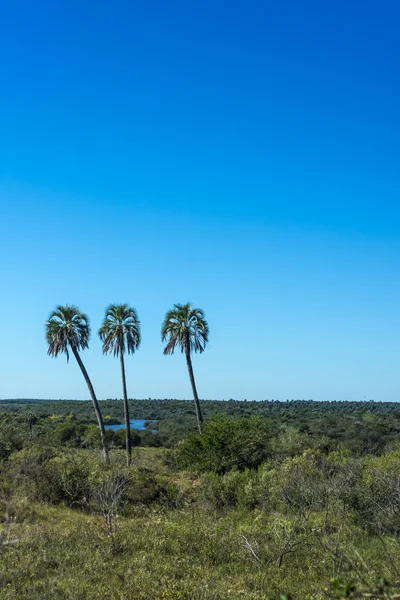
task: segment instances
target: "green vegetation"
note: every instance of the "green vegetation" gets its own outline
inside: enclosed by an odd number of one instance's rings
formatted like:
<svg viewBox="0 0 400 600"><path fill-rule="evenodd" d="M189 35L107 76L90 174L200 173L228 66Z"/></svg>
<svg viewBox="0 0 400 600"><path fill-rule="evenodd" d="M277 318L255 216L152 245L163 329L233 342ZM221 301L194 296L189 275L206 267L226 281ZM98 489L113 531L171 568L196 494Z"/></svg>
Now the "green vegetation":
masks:
<svg viewBox="0 0 400 600"><path fill-rule="evenodd" d="M289 430L294 427L306 440L306 444L313 447L332 448L339 444L356 454L378 454L391 442L400 439L400 413L398 403L368 402L266 401L259 402L245 401L203 401L199 402L204 419L208 420L212 415L223 414L234 417L257 416L267 417L273 435L277 435L283 427ZM196 415L193 402L181 400L131 400L129 402L130 418L158 421L151 424L150 429L156 429L158 433L140 432L152 445L173 447L188 434L196 431ZM0 412L7 412L17 414L35 413L38 417L55 415L67 417L72 412L81 424L95 424L97 421L90 401L51 401L19 399L21 400L0 400ZM120 399L99 401L105 424L123 423Z"/></svg>
<svg viewBox="0 0 400 600"><path fill-rule="evenodd" d="M270 456L271 450L269 425L267 421L261 417L239 418L234 420L217 414L208 421L202 435L198 434L191 434L179 444L177 451L177 460L179 467L199 472L211 472L222 474L234 468L241 469L257 467Z"/></svg>
<svg viewBox="0 0 400 600"><path fill-rule="evenodd" d="M12 406L15 410L0 413L0 513L3 517L0 535L0 597L6 599L166 599L329 600L344 598L399 598L400 518L399 504L400 456L398 421L390 405L347 405L324 407L309 422L309 432L301 429L305 414L311 414L312 403L283 403L278 411L277 402L258 407L270 412L268 419L261 414L232 417L219 413L204 421L202 435L196 432L196 415L185 416L185 410L192 402L171 403L170 410L179 410L183 425L164 435L161 420L157 432L133 432L132 465L126 466L125 432L106 431L111 462L102 461L100 428L66 409L83 403L64 403L58 414L50 411L56 402L2 402L3 408ZM363 445L352 445L346 435L337 435L342 427L382 430L392 422L392 426L378 445L365 433ZM226 402L223 406L237 412L253 403ZM150 447L150 440L157 441L174 447ZM154 401L141 401L151 411L158 404ZM185 418L190 419L191 433L185 433ZM323 420L330 425L318 434ZM160 402L160 410L170 417L164 404ZM172 445L173 436L182 440Z"/></svg>

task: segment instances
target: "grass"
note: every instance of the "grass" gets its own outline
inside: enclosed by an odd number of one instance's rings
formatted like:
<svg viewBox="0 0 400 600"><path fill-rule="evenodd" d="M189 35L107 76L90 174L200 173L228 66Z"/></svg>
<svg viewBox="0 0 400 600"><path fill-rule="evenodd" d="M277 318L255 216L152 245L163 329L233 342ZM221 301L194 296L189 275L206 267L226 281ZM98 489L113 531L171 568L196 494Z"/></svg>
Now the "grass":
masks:
<svg viewBox="0 0 400 600"><path fill-rule="evenodd" d="M268 516L261 512L232 510L224 514L216 514L198 507L187 507L181 510L145 510L130 518L116 517L116 532L113 540L107 536L102 518L61 507L51 507L38 504L18 508L24 519L11 525L9 537L20 540L18 544L3 547L0 563L0 596L2 600L43 599L65 600L162 600L219 600L225 599L270 600L290 591L299 600L326 600L330 577L334 574L332 560L315 545L301 547L299 551L288 555L279 569L276 560L270 560L276 553L280 541L273 535L279 515ZM378 567L382 575L381 547L375 539L353 533L351 540L344 541L362 557L358 562ZM255 560L250 551L243 546L247 539L260 561ZM356 574L349 571L349 577ZM397 550L396 561L400 558Z"/></svg>
<svg viewBox="0 0 400 600"><path fill-rule="evenodd" d="M170 451L164 448L138 447L132 449L132 463L140 468L149 470L155 473L167 473L169 470L166 464L166 458L170 455Z"/></svg>
<svg viewBox="0 0 400 600"><path fill-rule="evenodd" d="M9 507L11 516L0 529L0 600L7 600L259 600L280 600L285 597L295 600L326 600L361 597L332 587L331 578L339 580L338 587L357 582L357 589L372 590L381 577L395 585L399 575L400 554L397 487L400 468L400 451L395 449L382 456L351 458L345 453L333 452L328 455L307 450L296 456L267 461L256 470L232 470L221 477L212 472L196 476L177 470L170 450L156 448L135 448L133 455L133 466L126 468L124 450L113 450L111 463L106 467L98 450L57 448L31 441L8 459L0 479L0 516ZM126 487L118 509L113 508L113 536L108 535L105 520L115 481L122 481ZM392 596L368 593L370 598L388 598Z"/></svg>

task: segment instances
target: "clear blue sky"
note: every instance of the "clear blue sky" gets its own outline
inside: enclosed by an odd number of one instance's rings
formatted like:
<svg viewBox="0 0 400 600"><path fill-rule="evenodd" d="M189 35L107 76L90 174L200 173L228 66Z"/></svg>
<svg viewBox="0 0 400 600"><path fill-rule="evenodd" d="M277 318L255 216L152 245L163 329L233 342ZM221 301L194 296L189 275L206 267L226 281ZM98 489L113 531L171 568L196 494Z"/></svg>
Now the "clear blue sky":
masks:
<svg viewBox="0 0 400 600"><path fill-rule="evenodd" d="M119 365L113 357L103 357L96 332L107 304L126 301L136 307L143 325L141 352L127 360L128 392L132 397L192 397L183 356L163 357L159 330L165 311L175 303L189 301L205 310L211 330L210 347L193 361L201 398L399 400L400 380L400 168L400 4L396 1L202 1L34 2L16 0L2 5L0 13L0 116L1 292L0 397L88 398L88 393L76 363L47 358L43 323L56 303L75 303L90 316L93 332L90 350L82 354L99 397L121 397Z"/></svg>

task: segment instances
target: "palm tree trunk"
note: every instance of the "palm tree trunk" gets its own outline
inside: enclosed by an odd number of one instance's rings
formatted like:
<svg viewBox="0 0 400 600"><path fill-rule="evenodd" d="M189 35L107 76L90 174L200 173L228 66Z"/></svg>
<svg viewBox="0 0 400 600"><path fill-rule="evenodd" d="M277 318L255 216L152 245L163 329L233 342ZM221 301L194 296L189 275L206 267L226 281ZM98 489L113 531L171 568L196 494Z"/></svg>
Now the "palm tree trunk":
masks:
<svg viewBox="0 0 400 600"><path fill-rule="evenodd" d="M123 392L124 410L126 433L126 450L127 466L130 466L131 462L131 442L130 425L129 410L127 394L126 382L124 360L123 355L122 348L120 348L120 359L122 378Z"/></svg>
<svg viewBox="0 0 400 600"><path fill-rule="evenodd" d="M190 351L188 348L185 353L186 353L186 359L188 371L193 393L196 411L197 421L199 432L201 435L202 431L202 425L203 419L200 407L196 386L193 371L190 353Z"/></svg>
<svg viewBox="0 0 400 600"><path fill-rule="evenodd" d="M89 390L93 404L97 419L100 431L101 441L103 452L104 458L106 462L109 462L109 455L107 445L105 441L105 432L104 425L98 401L95 394L92 384L85 367L79 354L76 348L72 346L72 350L75 357L81 370Z"/></svg>

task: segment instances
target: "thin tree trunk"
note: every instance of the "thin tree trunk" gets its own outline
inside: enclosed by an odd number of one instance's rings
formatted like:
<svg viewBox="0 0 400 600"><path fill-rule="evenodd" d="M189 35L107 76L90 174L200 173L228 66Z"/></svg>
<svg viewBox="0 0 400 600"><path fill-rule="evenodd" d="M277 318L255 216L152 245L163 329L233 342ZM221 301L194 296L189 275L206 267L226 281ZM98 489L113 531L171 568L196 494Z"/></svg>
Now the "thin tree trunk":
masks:
<svg viewBox="0 0 400 600"><path fill-rule="evenodd" d="M85 367L79 354L76 348L72 346L72 350L75 357L81 370L89 390L93 404L97 419L100 431L101 441L103 452L104 458L106 462L109 462L109 455L107 445L105 441L105 432L104 425L101 413L99 404L94 391L92 384Z"/></svg>
<svg viewBox="0 0 400 600"><path fill-rule="evenodd" d="M203 419L200 407L196 386L193 371L190 353L190 349L186 349L186 361L193 393L196 411L197 421L199 432L201 435L202 431L202 425Z"/></svg>
<svg viewBox="0 0 400 600"><path fill-rule="evenodd" d="M121 347L120 347L120 360L122 377L123 393L124 411L126 431L126 450L127 466L130 466L131 462L131 438L130 427L129 408L127 394L124 359Z"/></svg>

